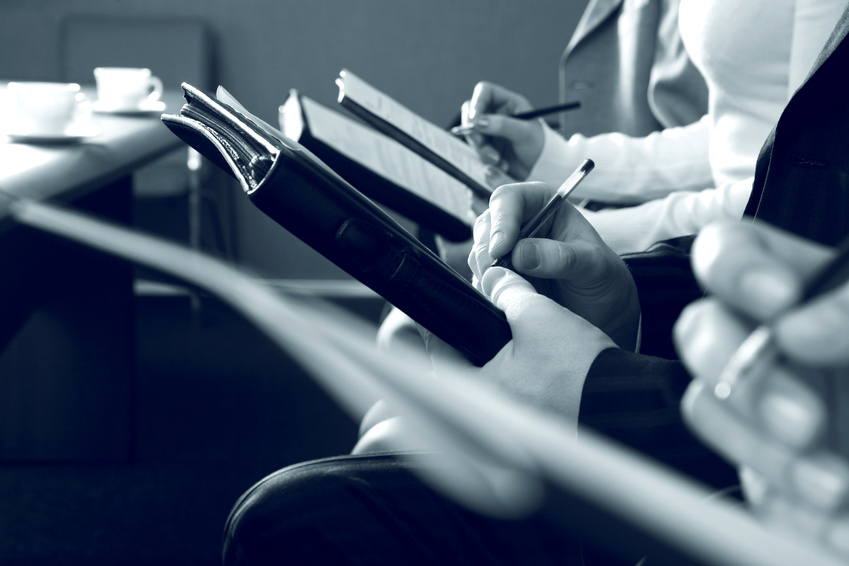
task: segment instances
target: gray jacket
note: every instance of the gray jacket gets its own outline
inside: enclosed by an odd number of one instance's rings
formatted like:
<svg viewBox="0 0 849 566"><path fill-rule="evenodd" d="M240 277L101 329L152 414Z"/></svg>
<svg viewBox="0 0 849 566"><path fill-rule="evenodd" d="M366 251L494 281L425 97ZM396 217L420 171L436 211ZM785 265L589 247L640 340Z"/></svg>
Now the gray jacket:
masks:
<svg viewBox="0 0 849 566"><path fill-rule="evenodd" d="M562 101L580 100L582 108L560 114L560 131L566 136L576 133L587 135L616 131L636 136L642 136L662 128L689 124L701 118L707 111L707 87L701 75L691 62L683 46L678 31L678 0L590 0L560 61L560 97Z"/></svg>

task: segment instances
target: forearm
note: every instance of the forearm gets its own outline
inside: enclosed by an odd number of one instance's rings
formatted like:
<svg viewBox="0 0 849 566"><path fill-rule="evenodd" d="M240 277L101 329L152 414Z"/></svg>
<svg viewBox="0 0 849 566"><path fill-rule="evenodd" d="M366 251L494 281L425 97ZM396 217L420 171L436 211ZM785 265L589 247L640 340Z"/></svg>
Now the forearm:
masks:
<svg viewBox="0 0 849 566"><path fill-rule="evenodd" d="M594 171L573 194L575 199L589 199L621 203L638 203L662 197L675 190L700 190L713 183L708 156L708 124L706 118L685 127L671 128L642 137L630 137L616 132L589 137L576 134L567 139L547 128L542 153L532 168L527 181L542 181L558 186L584 158L592 158L596 164Z"/></svg>
<svg viewBox="0 0 849 566"><path fill-rule="evenodd" d="M719 220L737 220L741 218L751 191L752 178L739 182L697 192L678 191L663 198L633 207L617 209L607 209L596 212L581 210L607 245L620 254L644 251L653 244L659 241L698 233L708 223Z"/></svg>

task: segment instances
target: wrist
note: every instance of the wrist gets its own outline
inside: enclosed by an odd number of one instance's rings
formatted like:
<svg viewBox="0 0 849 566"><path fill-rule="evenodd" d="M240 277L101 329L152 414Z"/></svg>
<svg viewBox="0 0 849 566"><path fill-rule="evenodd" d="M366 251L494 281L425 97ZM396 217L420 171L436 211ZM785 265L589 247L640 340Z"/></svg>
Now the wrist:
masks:
<svg viewBox="0 0 849 566"><path fill-rule="evenodd" d="M641 315L639 301L634 292L634 296L629 298L627 302L627 306L621 310L610 326L611 330L610 337L616 344L621 349L631 352L638 352L640 339Z"/></svg>
<svg viewBox="0 0 849 566"><path fill-rule="evenodd" d="M569 163L565 163L563 149L565 141L562 137L543 122L540 126L541 136L541 147L533 163L529 165L529 171L526 181L538 181L545 182L554 186L559 186L571 171Z"/></svg>
<svg viewBox="0 0 849 566"><path fill-rule="evenodd" d="M609 336L587 322L586 328L569 340L569 345L558 353L552 353L556 358L542 358L538 360L539 364L496 376L496 381L499 387L530 405L555 414L560 418L577 425L584 385L590 369L604 350L619 349Z"/></svg>

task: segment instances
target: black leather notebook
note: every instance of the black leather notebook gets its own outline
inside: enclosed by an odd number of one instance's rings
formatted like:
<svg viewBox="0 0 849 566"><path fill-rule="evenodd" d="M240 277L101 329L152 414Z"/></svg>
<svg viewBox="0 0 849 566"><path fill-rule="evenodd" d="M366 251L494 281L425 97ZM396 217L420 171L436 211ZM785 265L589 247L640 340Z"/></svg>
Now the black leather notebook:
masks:
<svg viewBox="0 0 849 566"><path fill-rule="evenodd" d="M472 193L466 185L394 139L342 112L327 107L293 89L279 111L280 128L285 136L303 145L368 197L411 220L421 227L432 231L451 241L461 242L471 238L474 219L472 211Z"/></svg>
<svg viewBox="0 0 849 566"><path fill-rule="evenodd" d="M185 83L183 89L187 102L178 115L162 115L163 123L189 145L236 178L250 201L271 218L332 262L379 294L427 330L454 347L475 364L482 365L492 358L512 337L504 314L466 280L390 217L371 200L351 185L305 148L243 110Z"/></svg>

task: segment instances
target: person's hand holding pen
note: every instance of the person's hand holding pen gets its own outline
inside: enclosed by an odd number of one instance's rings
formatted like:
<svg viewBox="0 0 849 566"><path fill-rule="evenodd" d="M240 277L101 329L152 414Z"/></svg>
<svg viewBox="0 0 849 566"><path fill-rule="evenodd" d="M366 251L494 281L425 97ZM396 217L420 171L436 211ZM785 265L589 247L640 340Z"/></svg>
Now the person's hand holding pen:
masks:
<svg viewBox="0 0 849 566"><path fill-rule="evenodd" d="M683 413L688 424L708 444L741 468L744 489L755 510L766 520L790 531L815 538L832 550L849 557L849 284L846 280L847 256L761 224L736 223L712 225L700 232L693 249L693 267L701 283L711 292L711 296L686 308L675 327L675 340L683 361L695 378L684 396ZM832 258L839 257L844 270L838 272L841 282L821 295L810 297L811 281ZM756 325L769 330L772 348L754 355L739 347ZM746 367L746 372L729 381L728 367ZM752 363L728 365L731 359L739 360L742 351Z"/></svg>
<svg viewBox="0 0 849 566"><path fill-rule="evenodd" d="M608 247L581 213L566 201L562 201L550 219L543 223L534 237L519 239L523 226L551 201L557 189L547 184L526 182L501 186L493 192L488 210L478 217L474 229L474 244L469 256L469 265L472 271L474 284L478 287L496 258L509 254L514 271L524 276L537 290L604 331L619 347L633 351L636 345L640 311L636 286L627 267L620 257Z"/></svg>
<svg viewBox="0 0 849 566"><path fill-rule="evenodd" d="M460 127L453 130L457 135L463 135L469 144L475 149L483 163L490 165L489 182L493 188L505 183L525 179L542 151L544 139L543 127L538 120L515 118L511 115L531 110L532 106L524 96L489 82L480 82L475 86L471 99L462 105Z"/></svg>

